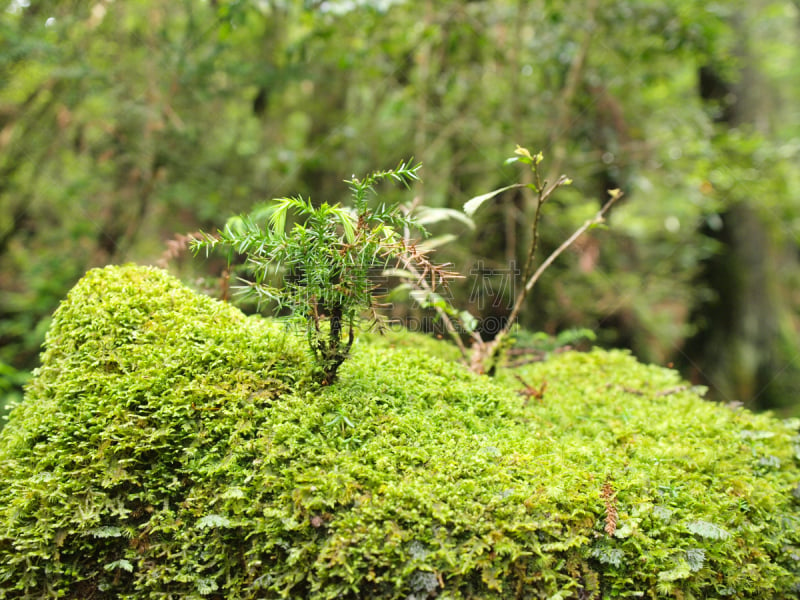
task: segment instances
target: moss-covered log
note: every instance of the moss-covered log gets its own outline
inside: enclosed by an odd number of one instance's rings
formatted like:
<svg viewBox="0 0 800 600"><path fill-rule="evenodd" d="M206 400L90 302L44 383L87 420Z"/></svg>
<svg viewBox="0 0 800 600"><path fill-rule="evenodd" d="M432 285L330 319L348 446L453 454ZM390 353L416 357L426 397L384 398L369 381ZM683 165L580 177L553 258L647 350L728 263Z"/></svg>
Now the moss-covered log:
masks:
<svg viewBox="0 0 800 600"><path fill-rule="evenodd" d="M798 425L705 402L670 370L642 365L622 352L566 353L516 372L544 393L537 399L517 393L520 383L508 373L493 380L473 375L453 361L450 347L409 333L357 341L334 386L317 386L301 342L282 326L193 293L161 271L135 266L91 271L72 291L55 315L39 371L0 436L0 597L7 598L528 598L795 598L800 577L800 484Z"/></svg>

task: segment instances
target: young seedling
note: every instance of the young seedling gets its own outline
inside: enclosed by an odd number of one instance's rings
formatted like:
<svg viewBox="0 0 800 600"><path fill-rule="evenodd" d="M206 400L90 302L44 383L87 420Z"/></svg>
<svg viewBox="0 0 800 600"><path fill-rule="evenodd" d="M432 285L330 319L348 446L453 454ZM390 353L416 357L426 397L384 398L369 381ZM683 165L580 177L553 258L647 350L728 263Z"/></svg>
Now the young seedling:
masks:
<svg viewBox="0 0 800 600"><path fill-rule="evenodd" d="M573 182L563 174L552 185L542 179L539 166L543 160L542 152L533 155L528 149L517 146L514 156L506 162L518 162L530 166L533 176L532 184L514 184L473 198L464 205L464 211L470 218L482 204L506 190L524 187L532 189L536 195L536 203L534 215L531 225L531 239L523 272L523 285L516 297L505 325L491 342L482 342L473 345L472 368L479 372L494 373L508 341L509 334L525 304L526 298L547 268L586 231L603 223L607 212L623 195L619 189L609 190L609 198L594 216L586 221L568 238L534 269L536 253L538 249L540 220L543 206L558 188Z"/></svg>
<svg viewBox="0 0 800 600"><path fill-rule="evenodd" d="M558 188L573 183L564 174L551 184L542 179L540 168L543 158L543 153L532 154L528 149L517 146L514 156L505 162L516 162L530 166L533 182L512 184L475 197L466 202L463 208L465 216L470 219L483 204L509 189L528 188L534 192L536 200L533 219L531 223L530 242L522 275L522 286L514 301L506 323L491 341L485 341L476 328L477 320L468 311L459 311L448 302L438 296L424 282L414 285L426 300L420 304L424 307L435 308L444 327L457 344L464 360L474 372L494 374L510 342L509 334L525 304L525 300L546 269L586 231L603 223L605 216L610 209L623 195L619 189L609 190L609 198L597 213L585 222L543 261L536 267L536 256L539 244L540 222L544 205ZM465 332L473 339L470 353L461 339L461 332ZM410 269L412 277L414 271Z"/></svg>
<svg viewBox="0 0 800 600"><path fill-rule="evenodd" d="M308 199L299 196L276 199L269 206L264 226L250 215L231 219L217 234L202 233L191 243L195 253L220 248L228 249L229 264L234 254L245 256L244 268L252 275L238 290L260 302L272 301L278 310L287 309L294 320L304 325L309 348L316 366L316 379L323 385L334 383L339 368L349 354L360 319L368 313L372 323L381 324L377 294L370 272L377 267L384 267L393 261L398 268L412 268L434 288L452 274L445 270L446 265L435 265L401 233L412 228L425 232L395 203L370 204L370 197L377 195L374 185L385 178L407 186L418 178L419 165L402 162L393 169L375 172L361 179L354 177L347 181L351 192L351 206L324 203L315 205ZM289 215L295 219L294 224L286 230Z"/></svg>

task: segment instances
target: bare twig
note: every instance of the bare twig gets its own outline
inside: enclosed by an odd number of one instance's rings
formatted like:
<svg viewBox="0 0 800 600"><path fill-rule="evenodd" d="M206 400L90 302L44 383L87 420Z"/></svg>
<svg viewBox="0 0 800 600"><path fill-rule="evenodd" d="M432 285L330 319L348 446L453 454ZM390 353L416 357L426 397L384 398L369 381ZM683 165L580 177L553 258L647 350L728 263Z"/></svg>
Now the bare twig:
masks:
<svg viewBox="0 0 800 600"><path fill-rule="evenodd" d="M481 342L474 347L471 364L474 371L492 373L496 367L496 360L500 347L500 343L508 334L523 307L525 299L545 270L588 229L603 222L606 214L610 209L623 195L619 189L609 190L610 198L603 206L594 217L586 221L563 243L545 259L535 272L527 280L524 287L517 296L514 305L506 323L491 343ZM545 192L545 197L564 182L560 180ZM487 359L490 364L486 365Z"/></svg>
<svg viewBox="0 0 800 600"><path fill-rule="evenodd" d="M520 375L514 374L515 378L524 386L524 389L518 391L519 395L525 396L526 401L533 399L533 400L542 401L544 397L544 394L547 388L547 381L543 381L538 388L528 384Z"/></svg>
<svg viewBox="0 0 800 600"><path fill-rule="evenodd" d="M515 360L509 360L503 366L512 369L546 360L551 355L556 355L576 349L570 345L566 345L554 349L550 352L542 350L520 348L512 348L507 351L508 356L527 356L527 358L519 358Z"/></svg>
<svg viewBox="0 0 800 600"><path fill-rule="evenodd" d="M567 177L562 175L552 186L546 188L546 181L543 183L539 180L538 171L535 171L535 187L540 190L538 195L537 204L531 231L532 238L525 266L523 270L523 281L528 280L531 275L536 251L538 247L539 229L539 224L541 216L541 210L544 204L556 189L567 183ZM523 304L526 296L530 290L526 285L517 297L514 304L515 307Z"/></svg>
<svg viewBox="0 0 800 600"><path fill-rule="evenodd" d="M594 217L586 221L566 240L543 261L536 271L525 284L523 291L519 295L510 315L505 329L508 330L512 326L514 321L518 316L525 298L532 289L545 270L567 249L584 233L589 229L604 222L606 214L610 209L623 195L620 190L617 189L608 191L611 197L603 206Z"/></svg>

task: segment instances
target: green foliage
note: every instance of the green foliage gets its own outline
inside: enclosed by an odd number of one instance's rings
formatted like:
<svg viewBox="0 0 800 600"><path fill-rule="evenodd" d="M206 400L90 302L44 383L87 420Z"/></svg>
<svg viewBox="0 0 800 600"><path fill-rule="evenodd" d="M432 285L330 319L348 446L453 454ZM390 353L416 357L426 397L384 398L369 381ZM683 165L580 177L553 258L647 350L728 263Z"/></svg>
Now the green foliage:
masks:
<svg viewBox="0 0 800 600"><path fill-rule="evenodd" d="M576 242L589 230L600 226L605 220L605 216L611 208L624 194L618 189L606 190L610 197L593 217L587 220L570 235L537 266L535 260L539 244L541 219L543 206L558 188L571 185L572 181L563 174L552 184L543 179L540 165L544 159L542 151L533 156L528 149L517 145L514 157L507 159L507 163L519 162L530 166L530 172L527 177L532 182L512 185L471 199L464 206L465 213L470 217L488 200L509 189L526 188L536 194L534 212L530 221L529 244L519 284L521 288L514 300L506 319L505 325L499 329L491 342L487 343L481 338L477 339L471 359L473 370L490 374L494 373L509 344L508 335L512 327L516 325L524 307L526 299L542 275L564 251Z"/></svg>
<svg viewBox="0 0 800 600"><path fill-rule="evenodd" d="M647 361L668 362L697 331L716 326L697 314L711 292L700 267L721 245L699 231L717 226L731 201L745 201L767 222L769 240L786 240L786 252L764 262L779 277L789 308L780 325L783 342L796 340L800 271L793 245L800 234L798 160L800 73L796 2L785 0L707 2L703 0L559 0L312 2L306 0L183 2L128 1L124 2L4 2L0 23L0 360L24 371L34 366L50 315L70 287L91 267L130 261L156 263L172 235L220 226L218 218L248 210L253 199L295 195L338 198L344 164L357 173L413 155L425 164L424 183L414 191L429 208L453 211L474 195L507 185L513 170L493 168L505 158L509 141L547 150L554 161L546 179L554 181L566 163L576 184L560 193L540 242L546 254L590 213L581 199L600 199L608 187L621 187L628 199L613 210L611 232L577 247L537 283L536 309L523 312L522 325L535 331L591 327L603 344L628 346ZM508 190L476 214L478 226L447 247L448 259L469 274L480 255L488 271L523 263L534 198L521 189ZM754 387L776 381L760 399L797 399L800 379L790 368L795 344L787 344ZM705 106L698 91L698 68L709 63L734 82L738 75L760 74L756 83L742 78L741 89ZM757 121L720 136L719 103L756 94ZM709 351L693 360L714 381L751 369L727 352ZM200 274L199 262L176 259L171 264L186 279L219 274L216 261ZM740 385L721 390L732 400L746 401L756 394ZM467 309L483 318L492 302L481 296ZM470 296L455 284L454 298Z"/></svg>
<svg viewBox="0 0 800 600"><path fill-rule="evenodd" d="M427 272L432 269L434 281L438 270L407 242L403 231L415 225L414 221L402 212L398 203L382 204L372 209L368 203L370 194L375 194L374 184L384 179L393 179L407 186L416 179L420 166L401 162L395 169L372 173L363 179L349 179L353 208L325 202L318 206L303 197L281 198L267 208L270 223L263 228L251 217L237 217L216 235L202 234L202 238L191 242L195 252L221 247L245 256L245 267L255 278L243 290L261 301L274 301L279 309L288 307L293 318L305 325L309 348L319 369L318 378L324 385L334 382L339 367L347 357L354 340L355 329L363 313L369 311L374 322L380 320L374 282L370 277L373 268L384 266L393 258L400 265L420 266ZM272 286L271 279L276 271L283 274L281 287ZM286 233L286 221L290 213L300 220Z"/></svg>
<svg viewBox="0 0 800 600"><path fill-rule="evenodd" d="M279 325L193 293L159 270L113 266L87 274L56 312L40 369L0 437L0 586L5 598L109 598L134 600L173 598L675 598L795 598L800 580L800 534L798 424L702 401L672 370L639 364L625 352L564 353L491 379L474 375L453 360L453 348L406 332L381 339L359 336L335 386L314 385L301 341ZM518 394L515 374L548 387L536 403Z"/></svg>

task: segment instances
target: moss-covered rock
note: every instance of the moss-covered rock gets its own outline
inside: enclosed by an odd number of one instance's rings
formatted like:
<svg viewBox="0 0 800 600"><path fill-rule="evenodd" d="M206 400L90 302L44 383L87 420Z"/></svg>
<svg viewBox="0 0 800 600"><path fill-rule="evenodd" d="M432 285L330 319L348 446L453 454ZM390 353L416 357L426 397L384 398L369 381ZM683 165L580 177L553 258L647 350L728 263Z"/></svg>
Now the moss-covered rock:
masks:
<svg viewBox="0 0 800 600"><path fill-rule="evenodd" d="M540 399L518 394L519 382L508 373L495 380L472 375L452 360L450 350L410 334L397 334L382 343L359 342L334 387L314 386L302 343L278 323L244 315L230 306L195 294L159 270L135 267L112 267L88 273L56 312L38 373L0 438L0 598L617 598L795 598L800 577L800 522L797 424L706 403L668 370L640 364L622 352L568 353L518 371L520 377L545 393Z"/></svg>

